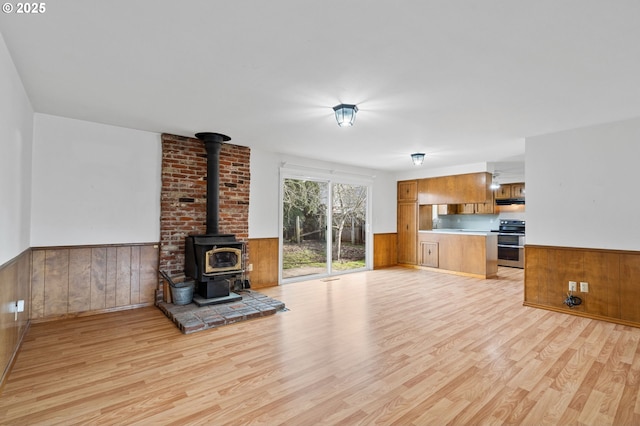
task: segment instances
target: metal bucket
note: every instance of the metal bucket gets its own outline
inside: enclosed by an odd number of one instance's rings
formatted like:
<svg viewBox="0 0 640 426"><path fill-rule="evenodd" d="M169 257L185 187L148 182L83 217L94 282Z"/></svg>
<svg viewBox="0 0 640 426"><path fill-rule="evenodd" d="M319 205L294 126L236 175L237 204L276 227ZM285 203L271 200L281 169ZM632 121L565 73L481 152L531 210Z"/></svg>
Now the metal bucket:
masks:
<svg viewBox="0 0 640 426"><path fill-rule="evenodd" d="M173 303L177 305L185 305L191 303L193 299L194 289L195 284L194 281L186 281L188 282L177 283L171 287L171 291Z"/></svg>

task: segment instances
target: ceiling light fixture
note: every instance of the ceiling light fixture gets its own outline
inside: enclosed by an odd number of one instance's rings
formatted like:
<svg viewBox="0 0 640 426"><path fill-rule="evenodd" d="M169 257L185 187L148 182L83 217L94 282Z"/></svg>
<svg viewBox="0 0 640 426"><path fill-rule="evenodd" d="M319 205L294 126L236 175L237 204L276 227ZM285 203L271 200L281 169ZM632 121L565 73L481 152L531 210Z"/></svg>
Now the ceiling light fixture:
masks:
<svg viewBox="0 0 640 426"><path fill-rule="evenodd" d="M490 186L490 189L495 190L500 188L500 184L497 179L498 175L498 173L494 173L492 176L492 182Z"/></svg>
<svg viewBox="0 0 640 426"><path fill-rule="evenodd" d="M423 153L415 153L411 154L412 161L414 165L418 166L422 164L424 160L425 156L425 154Z"/></svg>
<svg viewBox="0 0 640 426"><path fill-rule="evenodd" d="M334 109L337 122L340 127L346 127L353 126L356 116L358 109L356 105L348 104L341 104L332 108Z"/></svg>

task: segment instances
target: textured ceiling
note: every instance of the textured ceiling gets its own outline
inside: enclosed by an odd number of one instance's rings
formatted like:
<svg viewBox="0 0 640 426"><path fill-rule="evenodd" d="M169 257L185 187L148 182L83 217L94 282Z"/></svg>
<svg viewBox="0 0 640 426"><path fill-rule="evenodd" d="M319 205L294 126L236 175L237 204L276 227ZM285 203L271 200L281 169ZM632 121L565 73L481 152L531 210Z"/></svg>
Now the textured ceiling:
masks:
<svg viewBox="0 0 640 426"><path fill-rule="evenodd" d="M511 163L523 160L525 137L582 126L640 116L640 24L640 2L615 0L457 1L321 1L277 0L265 1L66 0L46 3L45 14L1 14L0 29L36 112L45 113L144 130L189 136L204 130L231 135L232 143L283 153L389 171L412 170L409 154L418 151L428 153L423 167L436 168L475 163ZM338 128L331 107L342 102L357 104L360 109L354 128Z"/></svg>

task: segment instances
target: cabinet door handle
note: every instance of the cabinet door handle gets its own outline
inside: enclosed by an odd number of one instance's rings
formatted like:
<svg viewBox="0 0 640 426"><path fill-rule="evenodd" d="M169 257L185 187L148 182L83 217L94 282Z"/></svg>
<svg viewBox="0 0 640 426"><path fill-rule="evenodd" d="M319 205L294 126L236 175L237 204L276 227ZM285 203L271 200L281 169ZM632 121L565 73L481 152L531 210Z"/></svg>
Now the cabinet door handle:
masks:
<svg viewBox="0 0 640 426"><path fill-rule="evenodd" d="M428 253L430 255L431 255L431 251L429 248Z"/></svg>
<svg viewBox="0 0 640 426"><path fill-rule="evenodd" d="M406 226L406 230L408 231L409 230L408 223Z"/></svg>

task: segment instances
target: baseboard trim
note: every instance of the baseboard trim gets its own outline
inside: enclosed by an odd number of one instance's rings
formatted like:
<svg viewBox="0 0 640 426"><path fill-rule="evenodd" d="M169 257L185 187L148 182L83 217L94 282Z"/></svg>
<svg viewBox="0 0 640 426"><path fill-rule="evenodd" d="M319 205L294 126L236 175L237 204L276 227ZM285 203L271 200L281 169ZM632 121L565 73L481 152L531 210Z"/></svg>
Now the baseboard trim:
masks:
<svg viewBox="0 0 640 426"><path fill-rule="evenodd" d="M84 317L108 313L136 309L155 305L155 302L146 302L148 303L143 303L109 308L97 310L78 312L59 315L54 315L36 319L31 319L31 323L35 324L55 321L74 318Z"/></svg>
<svg viewBox="0 0 640 426"><path fill-rule="evenodd" d="M399 264L397 265L406 268L417 269L447 274L468 277L483 279L497 279L499 275L495 274L488 275L469 273L465 272L448 270L439 268L428 267L419 265L407 264Z"/></svg>
<svg viewBox="0 0 640 426"><path fill-rule="evenodd" d="M5 369L0 380L0 395L3 392L6 380L9 376L16 361L18 355L22 347L23 341L29 329L31 324L31 320L27 320L25 327L18 340L13 352Z"/></svg>
<svg viewBox="0 0 640 426"><path fill-rule="evenodd" d="M523 302L523 306L528 307L546 310L549 311L576 316L590 319L603 321L638 328L640 328L640 324L638 323L621 319L603 316L596 315L580 311L569 309L571 308L560 308L551 306L528 302Z"/></svg>

